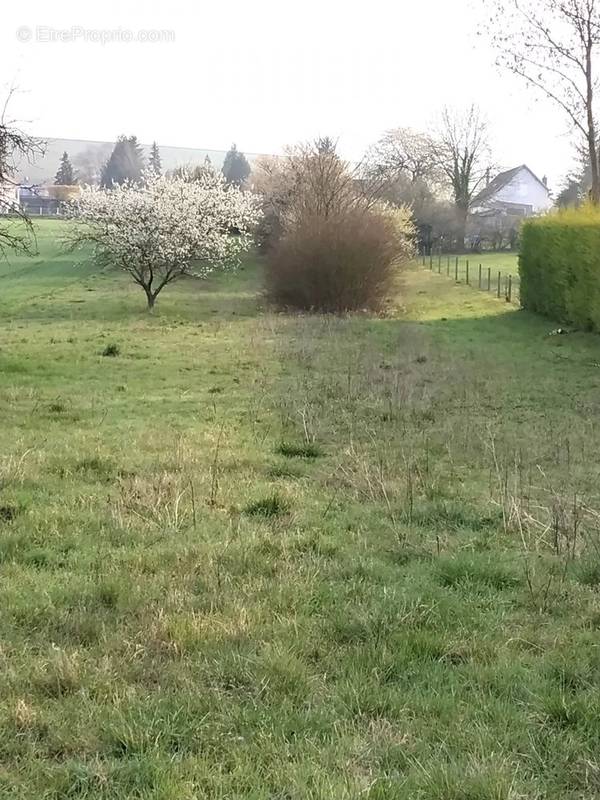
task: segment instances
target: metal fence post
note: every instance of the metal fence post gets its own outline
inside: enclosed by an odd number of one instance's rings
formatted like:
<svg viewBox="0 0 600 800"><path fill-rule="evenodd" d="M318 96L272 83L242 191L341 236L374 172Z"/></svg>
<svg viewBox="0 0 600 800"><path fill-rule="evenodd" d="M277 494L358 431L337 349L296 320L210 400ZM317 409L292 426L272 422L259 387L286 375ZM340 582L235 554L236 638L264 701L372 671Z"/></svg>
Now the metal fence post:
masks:
<svg viewBox="0 0 600 800"><path fill-rule="evenodd" d="M458 268L459 262L458 255L455 260L455 281L458 282Z"/></svg>
<svg viewBox="0 0 600 800"><path fill-rule="evenodd" d="M466 263L466 284L469 285L469 261L467 258Z"/></svg>
<svg viewBox="0 0 600 800"><path fill-rule="evenodd" d="M501 273L499 270L498 274L497 283L497 297L500 298L500 296L501 288L500 290L501 284Z"/></svg>
<svg viewBox="0 0 600 800"><path fill-rule="evenodd" d="M478 287L481 291L482 285L482 266L480 262L478 269Z"/></svg>
<svg viewBox="0 0 600 800"><path fill-rule="evenodd" d="M492 268L488 267L487 272L487 291L489 292L491 288L491 269Z"/></svg>
<svg viewBox="0 0 600 800"><path fill-rule="evenodd" d="M450 256L448 256L447 259L447 273L445 274L449 275L450 273Z"/></svg>

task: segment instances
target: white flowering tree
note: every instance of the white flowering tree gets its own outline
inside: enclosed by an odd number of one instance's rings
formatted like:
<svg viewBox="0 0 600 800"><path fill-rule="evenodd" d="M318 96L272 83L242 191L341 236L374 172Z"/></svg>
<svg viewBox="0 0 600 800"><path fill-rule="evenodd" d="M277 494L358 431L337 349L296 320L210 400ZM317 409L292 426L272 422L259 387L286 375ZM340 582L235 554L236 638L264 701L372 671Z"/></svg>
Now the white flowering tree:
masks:
<svg viewBox="0 0 600 800"><path fill-rule="evenodd" d="M166 285L184 276L205 277L217 269L235 266L241 253L251 244L251 230L260 215L255 197L232 186L227 186L222 176L208 173L192 183L183 177L169 178L152 173L147 174L143 185L126 184L109 189L86 186L69 207L69 215L75 222L67 237L72 247L90 243L99 262L126 271L145 292L149 309L153 308L158 295Z"/></svg>

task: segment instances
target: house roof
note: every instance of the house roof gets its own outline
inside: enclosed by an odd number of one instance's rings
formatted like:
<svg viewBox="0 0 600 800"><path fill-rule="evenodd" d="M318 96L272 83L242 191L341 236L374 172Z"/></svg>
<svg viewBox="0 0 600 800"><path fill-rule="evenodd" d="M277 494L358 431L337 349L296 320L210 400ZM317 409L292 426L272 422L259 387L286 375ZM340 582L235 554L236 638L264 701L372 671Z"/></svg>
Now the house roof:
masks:
<svg viewBox="0 0 600 800"><path fill-rule="evenodd" d="M490 200L522 170L527 170L537 182L547 190L547 186L537 177L527 165L523 164L500 173L483 189L473 198L471 205L475 207L483 205Z"/></svg>

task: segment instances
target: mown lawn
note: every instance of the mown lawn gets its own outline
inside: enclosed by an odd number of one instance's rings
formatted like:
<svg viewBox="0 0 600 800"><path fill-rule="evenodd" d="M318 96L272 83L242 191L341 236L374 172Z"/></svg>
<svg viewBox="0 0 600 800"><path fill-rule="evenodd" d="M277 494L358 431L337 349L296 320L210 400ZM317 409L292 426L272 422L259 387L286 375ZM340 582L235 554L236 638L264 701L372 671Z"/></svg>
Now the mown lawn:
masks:
<svg viewBox="0 0 600 800"><path fill-rule="evenodd" d="M260 265L252 260L236 275L179 284L160 296L154 316L145 313L143 293L120 275L98 273L54 249L59 222L44 224L39 260L16 259L0 273L0 575L2 692L0 696L0 796L16 798L270 799L339 798L473 800L596 798L600 793L600 534L598 530L600 339L590 335L548 336L554 325L418 267L406 273L396 309L381 318L358 315L342 319L272 313L260 301ZM118 356L101 355L112 344Z"/></svg>

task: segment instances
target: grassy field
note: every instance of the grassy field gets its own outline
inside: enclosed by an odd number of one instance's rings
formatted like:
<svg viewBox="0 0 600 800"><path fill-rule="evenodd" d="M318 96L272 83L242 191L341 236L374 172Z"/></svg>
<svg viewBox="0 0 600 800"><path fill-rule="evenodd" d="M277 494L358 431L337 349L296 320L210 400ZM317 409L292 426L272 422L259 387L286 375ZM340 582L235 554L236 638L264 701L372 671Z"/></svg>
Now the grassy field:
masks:
<svg viewBox="0 0 600 800"><path fill-rule="evenodd" d="M260 265L250 261L239 274L167 288L150 317L142 292L121 276L75 265L57 249L58 222L40 225L40 258L16 260L0 269L0 438L0 656L3 680L0 701L0 796L22 800L89 798L306 800L347 798L441 800L591 799L600 796L600 594L599 472L600 340L588 334L548 335L554 325L417 267L406 274L396 308L381 318L357 315L342 319L272 313L260 301Z"/></svg>

